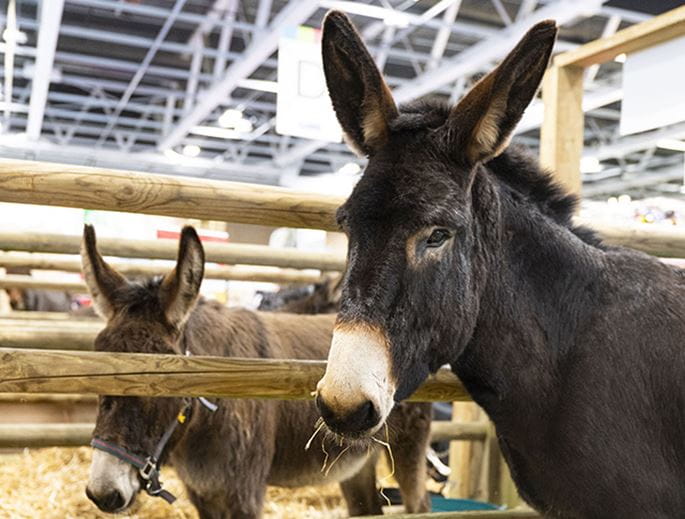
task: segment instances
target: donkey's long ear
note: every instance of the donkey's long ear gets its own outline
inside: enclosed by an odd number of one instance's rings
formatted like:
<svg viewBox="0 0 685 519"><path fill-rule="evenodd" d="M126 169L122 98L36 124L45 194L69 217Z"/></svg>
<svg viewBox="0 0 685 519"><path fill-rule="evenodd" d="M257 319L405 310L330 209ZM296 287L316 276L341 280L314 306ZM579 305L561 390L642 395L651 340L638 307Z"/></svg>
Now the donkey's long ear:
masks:
<svg viewBox="0 0 685 519"><path fill-rule="evenodd" d="M81 246L82 270L88 289L92 297L94 309L102 317L109 320L114 314L114 303L116 291L128 283L125 278L106 263L97 249L95 232L93 226L85 225Z"/></svg>
<svg viewBox="0 0 685 519"><path fill-rule="evenodd" d="M162 281L160 288L160 301L167 320L173 326L180 327L185 321L197 300L204 273L204 251L197 233L193 227L187 226L182 229L176 266L173 271L166 275Z"/></svg>
<svg viewBox="0 0 685 519"><path fill-rule="evenodd" d="M324 20L322 41L323 65L329 93L339 122L345 134L346 140L356 153L363 155L371 155L386 142L389 134L388 123L399 114L389 89L362 40L346 15L338 11L330 11Z"/></svg>
<svg viewBox="0 0 685 519"><path fill-rule="evenodd" d="M557 31L556 23L552 20L547 20L534 25L498 67L479 81L470 91L451 111L446 125L450 135L450 144L470 165L495 157L505 149L516 125L536 93L548 64L554 44Z"/></svg>

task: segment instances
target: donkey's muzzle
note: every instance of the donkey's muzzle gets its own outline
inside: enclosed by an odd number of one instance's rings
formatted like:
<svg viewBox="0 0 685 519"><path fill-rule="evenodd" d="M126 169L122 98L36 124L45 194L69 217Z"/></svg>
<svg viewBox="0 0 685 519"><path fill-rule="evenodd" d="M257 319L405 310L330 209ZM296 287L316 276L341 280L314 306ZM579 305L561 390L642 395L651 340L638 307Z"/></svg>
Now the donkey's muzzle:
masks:
<svg viewBox="0 0 685 519"><path fill-rule="evenodd" d="M102 512L113 513L121 510L125 506L126 502L124 498L120 492L116 490L113 490L105 494L96 496L91 492L89 488L86 488L86 495Z"/></svg>
<svg viewBox="0 0 685 519"><path fill-rule="evenodd" d="M343 415L336 413L324 400L321 395L317 395L316 404L321 416L328 427L333 431L339 434L360 435L376 427L381 419L380 414L373 403L369 399L353 410Z"/></svg>

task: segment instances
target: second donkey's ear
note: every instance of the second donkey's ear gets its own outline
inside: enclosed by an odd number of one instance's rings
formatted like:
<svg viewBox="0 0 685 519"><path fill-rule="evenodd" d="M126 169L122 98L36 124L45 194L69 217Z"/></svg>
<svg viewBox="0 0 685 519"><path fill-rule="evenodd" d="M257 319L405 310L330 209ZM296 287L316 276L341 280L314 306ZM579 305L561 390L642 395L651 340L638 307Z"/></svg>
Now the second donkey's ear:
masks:
<svg viewBox="0 0 685 519"><path fill-rule="evenodd" d="M104 261L97 248L94 228L90 225L85 225L81 247L82 271L89 291L92 297L94 308L99 315L105 319L110 319L115 313L116 292L128 284L127 280Z"/></svg>
<svg viewBox="0 0 685 519"><path fill-rule="evenodd" d="M361 38L347 16L340 11L330 11L324 20L322 42L323 64L329 94L338 120L344 132L348 143L357 154L364 156L372 155L387 142L389 132L389 122L399 114L389 89Z"/></svg>
<svg viewBox="0 0 685 519"><path fill-rule="evenodd" d="M160 300L167 322L176 327L180 327L185 321L197 300L204 273L204 251L199 238L194 228L188 226L183 228L180 239L177 263L173 271L166 275L162 281L160 288Z"/></svg>

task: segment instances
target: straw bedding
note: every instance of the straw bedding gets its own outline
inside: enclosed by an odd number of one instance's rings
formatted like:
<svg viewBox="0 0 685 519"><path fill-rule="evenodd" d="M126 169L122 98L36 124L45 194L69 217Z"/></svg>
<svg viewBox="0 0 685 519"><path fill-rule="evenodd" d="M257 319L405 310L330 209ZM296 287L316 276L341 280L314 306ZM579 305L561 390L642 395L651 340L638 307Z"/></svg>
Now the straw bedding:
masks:
<svg viewBox="0 0 685 519"><path fill-rule="evenodd" d="M91 449L83 448L57 448L26 450L19 454L0 455L0 519L103 519L113 517L108 514L100 513L84 494L90 463ZM269 487L264 512L264 519L339 518L346 516L344 503L336 484L320 487L307 487L300 489L282 489ZM140 494L133 508L123 516L142 519L197 519L197 514L185 495L182 484L171 469L162 469L162 477L165 487L179 498L172 507L162 500Z"/></svg>

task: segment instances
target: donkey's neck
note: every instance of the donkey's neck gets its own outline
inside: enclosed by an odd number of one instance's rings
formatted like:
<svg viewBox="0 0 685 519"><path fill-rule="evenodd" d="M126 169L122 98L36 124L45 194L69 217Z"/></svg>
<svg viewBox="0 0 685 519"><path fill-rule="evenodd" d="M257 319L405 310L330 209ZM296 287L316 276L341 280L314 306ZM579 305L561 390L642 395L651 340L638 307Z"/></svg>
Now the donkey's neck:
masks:
<svg viewBox="0 0 685 519"><path fill-rule="evenodd" d="M523 413L531 413L537 416L548 411L554 404L557 367L572 350L585 321L592 313L600 280L601 252L581 240L569 229L558 224L506 187L501 185L496 189L498 201L489 208L488 221L493 222L493 210L499 213L500 232L486 237L489 261L488 276L482 293L478 318L472 339L453 367L479 404L483 406L498 426L512 417L511 406Z"/></svg>

